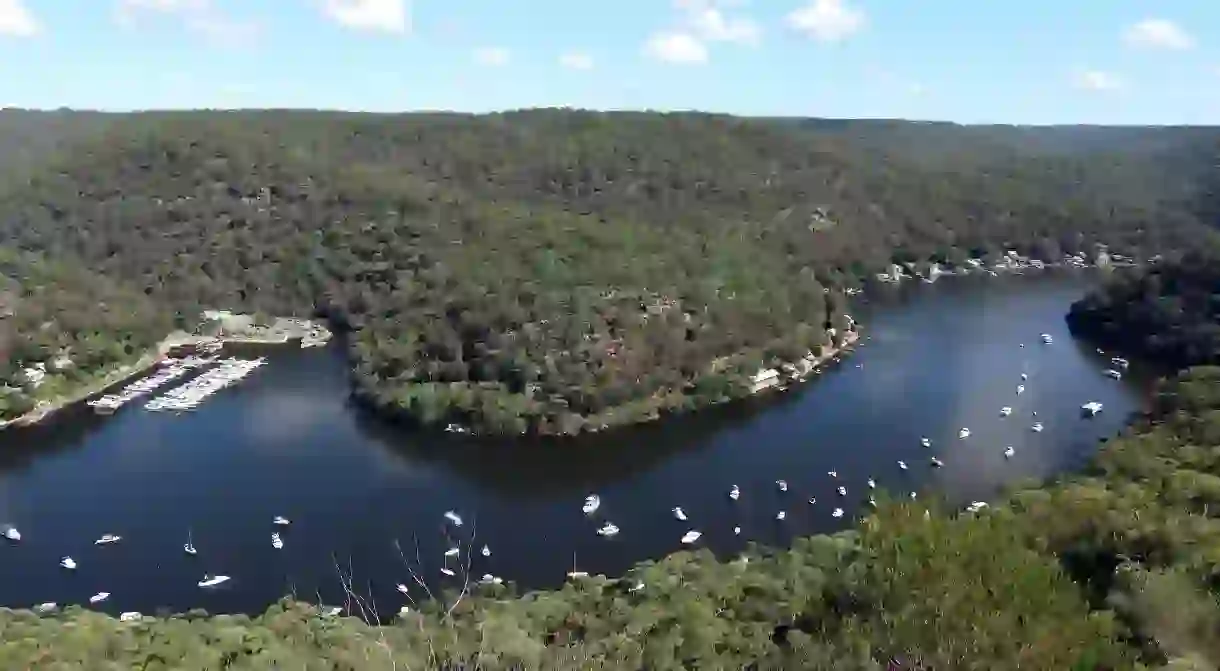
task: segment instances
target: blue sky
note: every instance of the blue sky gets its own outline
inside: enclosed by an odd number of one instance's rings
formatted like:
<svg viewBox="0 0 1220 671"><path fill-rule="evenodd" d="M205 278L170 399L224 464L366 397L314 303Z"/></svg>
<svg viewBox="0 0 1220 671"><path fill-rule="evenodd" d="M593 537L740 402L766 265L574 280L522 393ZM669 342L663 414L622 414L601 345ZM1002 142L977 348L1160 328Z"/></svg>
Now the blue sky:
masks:
<svg viewBox="0 0 1220 671"><path fill-rule="evenodd" d="M564 0L0 0L0 105L108 109L212 107L306 107L390 111L433 109L473 111L556 105L610 109L699 109L734 113L842 117L894 117L1011 123L1220 123L1220 2L1211 0L643 0L596 3Z"/></svg>

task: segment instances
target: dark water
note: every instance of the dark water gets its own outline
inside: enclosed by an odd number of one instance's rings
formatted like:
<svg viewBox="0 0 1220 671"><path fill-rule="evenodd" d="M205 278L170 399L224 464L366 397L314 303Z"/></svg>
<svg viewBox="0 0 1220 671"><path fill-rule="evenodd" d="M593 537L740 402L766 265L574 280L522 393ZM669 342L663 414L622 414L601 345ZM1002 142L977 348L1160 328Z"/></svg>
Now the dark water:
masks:
<svg viewBox="0 0 1220 671"><path fill-rule="evenodd" d="M188 415L150 413L135 405L106 418L72 410L43 426L0 435L0 520L15 523L26 538L18 545L0 548L0 604L83 603L98 590L113 593L105 610L256 612L290 591L313 601L342 604L336 563L391 613L404 601L392 586L410 577L393 543L396 538L413 564L417 541L426 579L442 585L443 511L455 508L466 520L461 537L492 547L492 557L473 556L475 576L490 572L527 587L555 586L575 564L581 570L616 574L634 562L677 551L681 534L692 528L704 532L701 543L730 554L751 541L785 544L794 535L842 529L858 513L870 476L895 493L941 493L955 503L996 495L1006 483L1077 469L1095 451L1098 438L1116 433L1141 401L1138 369L1118 383L1103 376L1109 359L1072 340L1061 316L1091 282L1089 275L1049 275L951 280L878 294L855 311L872 338L851 358L795 392L572 442L536 444L406 432L364 417L346 402L344 366L338 349L267 348L269 364ZM275 514L293 519L280 552L269 543ZM232 583L208 593L195 586L205 572L233 575ZM595 521L587 519L579 508L590 491L604 499ZM1093 399L1106 404L1100 417L1081 420L1078 406ZM603 517L623 528L613 541L594 534ZM124 536L117 545L96 548L92 541L106 532ZM180 550L190 528L199 555L190 558ZM80 567L70 574L57 566L62 555L73 555ZM691 522L678 522L669 511L676 504L687 510ZM1029 431L1034 409L1047 428L1040 434ZM1022 370L1031 376L1021 397L1014 392ZM736 505L725 494L733 483L743 491ZM931 453L946 461L940 471L928 467ZM777 492L775 479L791 483L787 495ZM830 517L835 505L847 509L843 520ZM972 428L969 440L956 439L961 426ZM1055 345L1041 345L1041 332L1052 333ZM935 442L931 451L918 444L924 434ZM839 483L849 488L845 500L833 493ZM1001 455L1007 444L1017 449L1011 461ZM1003 405L1014 406L1013 417L999 417Z"/></svg>

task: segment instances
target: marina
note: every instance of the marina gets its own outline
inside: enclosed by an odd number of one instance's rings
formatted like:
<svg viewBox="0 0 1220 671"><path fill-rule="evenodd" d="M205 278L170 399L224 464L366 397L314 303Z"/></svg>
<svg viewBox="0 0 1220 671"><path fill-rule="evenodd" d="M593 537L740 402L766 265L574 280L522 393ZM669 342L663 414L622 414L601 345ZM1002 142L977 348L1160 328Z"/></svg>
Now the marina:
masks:
<svg viewBox="0 0 1220 671"><path fill-rule="evenodd" d="M634 563L685 548L706 548L732 558L751 542L783 546L796 536L843 529L887 499L944 500L956 508L993 500L1007 483L1048 476L1080 466L1139 404L1145 372L1133 361L1118 381L1104 374L1115 358L1077 345L1060 325L1062 311L1082 289L1070 280L1008 291L1001 284L978 287L954 280L928 285L915 295L860 309L868 337L852 366L837 366L793 393L573 441L495 439L395 427L366 417L346 399L346 364L338 347L229 351L154 398L193 398L225 376L208 373L228 368L233 381L199 397L194 412L124 411L100 416L88 408L27 431L0 453L0 481L7 495L0 520L18 536L0 549L7 566L29 579L0 584L0 603L11 606L86 604L113 614L204 608L211 612L256 612L293 590L321 603L344 603L337 563L393 609L404 602L398 584L417 589L408 568L434 589L464 583L544 587L598 573L615 575ZM1053 335L1054 347L1018 347L1043 332ZM1081 405L1096 402L1106 410L1086 419ZM1027 419L1035 414L1046 430L1031 431ZM1028 387L1018 398L1013 387L1020 380Z"/></svg>

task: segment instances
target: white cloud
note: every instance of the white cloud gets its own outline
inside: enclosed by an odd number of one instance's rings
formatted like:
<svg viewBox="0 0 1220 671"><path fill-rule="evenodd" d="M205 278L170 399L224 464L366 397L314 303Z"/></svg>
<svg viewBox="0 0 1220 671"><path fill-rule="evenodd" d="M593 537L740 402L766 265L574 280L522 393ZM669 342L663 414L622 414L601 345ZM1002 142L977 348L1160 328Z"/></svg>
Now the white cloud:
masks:
<svg viewBox="0 0 1220 671"><path fill-rule="evenodd" d="M729 18L719 9L708 6L694 11L690 18L691 25L700 37L709 41L720 41L747 44L756 44L760 41L761 29L753 20L743 17Z"/></svg>
<svg viewBox="0 0 1220 671"><path fill-rule="evenodd" d="M1185 50L1193 48L1196 44L1194 38L1174 22L1164 19L1146 19L1131 26L1124 32L1124 38L1127 43L1134 46L1179 50Z"/></svg>
<svg viewBox="0 0 1220 671"><path fill-rule="evenodd" d="M115 19L122 26L134 29L143 15L157 15L181 20L187 29L214 43L231 46L251 43L259 34L262 28L257 22L236 19L228 16L214 6L210 0L119 0L116 8Z"/></svg>
<svg viewBox="0 0 1220 671"><path fill-rule="evenodd" d="M24 4L22 0L0 0L0 36L29 37L39 33L41 29L39 22Z"/></svg>
<svg viewBox="0 0 1220 671"><path fill-rule="evenodd" d="M408 0L324 0L323 11L327 17L343 26L356 30L397 34L405 34L410 32L412 25Z"/></svg>
<svg viewBox="0 0 1220 671"><path fill-rule="evenodd" d="M575 70L590 70L595 66L592 57L585 53L579 52L569 52L560 56L559 61L562 67Z"/></svg>
<svg viewBox="0 0 1220 671"><path fill-rule="evenodd" d="M474 59L478 64L491 67L497 67L505 65L510 61L510 53L506 49L498 47L485 47L476 50L474 53Z"/></svg>
<svg viewBox="0 0 1220 671"><path fill-rule="evenodd" d="M1125 88L1125 82L1115 74L1099 70L1082 70L1075 73L1073 80L1078 88L1094 91L1116 91Z"/></svg>
<svg viewBox="0 0 1220 671"><path fill-rule="evenodd" d="M833 43L841 41L863 29L868 21L864 12L847 4L846 0L811 0L808 4L791 12L786 18L788 25L816 40L825 43Z"/></svg>
<svg viewBox="0 0 1220 671"><path fill-rule="evenodd" d="M702 64L708 60L708 49L699 39L688 33L678 32L660 32L650 37L644 48L645 54L659 61L678 64Z"/></svg>

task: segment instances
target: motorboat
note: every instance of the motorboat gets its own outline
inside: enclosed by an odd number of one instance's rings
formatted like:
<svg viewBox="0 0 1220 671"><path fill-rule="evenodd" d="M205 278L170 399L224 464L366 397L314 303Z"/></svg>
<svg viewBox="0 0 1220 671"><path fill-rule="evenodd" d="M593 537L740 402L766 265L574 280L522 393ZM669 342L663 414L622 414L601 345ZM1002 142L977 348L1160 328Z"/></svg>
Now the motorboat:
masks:
<svg viewBox="0 0 1220 671"><path fill-rule="evenodd" d="M875 489L876 487L876 483L874 479L870 478L869 478L866 483L869 488L871 489Z"/></svg>
<svg viewBox="0 0 1220 671"><path fill-rule="evenodd" d="M645 588L645 584L641 581L637 581L636 584L629 588L628 591L631 593L635 593L641 591Z"/></svg>
<svg viewBox="0 0 1220 671"><path fill-rule="evenodd" d="M281 516L277 516L273 518L273 524L279 526L288 526L292 523L286 518Z"/></svg>
<svg viewBox="0 0 1220 671"><path fill-rule="evenodd" d="M1035 422L1031 427L1031 431L1036 432L1041 432L1044 428L1042 422Z"/></svg>
<svg viewBox="0 0 1220 671"><path fill-rule="evenodd" d="M1023 393L1025 390L1025 386L1023 385L1018 385L1016 389L1016 393L1019 395Z"/></svg>
<svg viewBox="0 0 1220 671"><path fill-rule="evenodd" d="M1000 415L1003 417L1009 417L1012 413L1012 408L1008 406L1003 406L1000 411Z"/></svg>
<svg viewBox="0 0 1220 671"><path fill-rule="evenodd" d="M491 574L484 574L479 582L484 585L501 585L503 582L502 578L495 576Z"/></svg>
<svg viewBox="0 0 1220 671"><path fill-rule="evenodd" d="M587 578L589 574L584 571L572 571L567 573L567 576L571 579L578 579Z"/></svg>
<svg viewBox="0 0 1220 671"><path fill-rule="evenodd" d="M788 489L788 483L784 480L776 480L776 484L780 492L786 492Z"/></svg>
<svg viewBox="0 0 1220 671"><path fill-rule="evenodd" d="M733 529L733 533L736 535L740 535L742 531L740 526L735 526Z"/></svg>
<svg viewBox="0 0 1220 671"><path fill-rule="evenodd" d="M598 535L605 537L615 537L620 531L619 527L611 522L607 522L597 530Z"/></svg>
<svg viewBox="0 0 1220 671"><path fill-rule="evenodd" d="M143 616L140 612L134 611L129 611L120 613L119 620L122 622L132 622L141 620Z"/></svg>
<svg viewBox="0 0 1220 671"><path fill-rule="evenodd" d="M227 582L231 579L230 576L222 575L209 575L205 574L204 578L197 583L200 588L209 588L217 586Z"/></svg>
<svg viewBox="0 0 1220 671"><path fill-rule="evenodd" d="M922 437L920 441L922 446L926 448L931 447L932 443L930 439L926 437Z"/></svg>
<svg viewBox="0 0 1220 671"><path fill-rule="evenodd" d="M1023 382L1024 381L1028 380L1028 374L1026 373L1021 373L1020 378Z"/></svg>
<svg viewBox="0 0 1220 671"><path fill-rule="evenodd" d="M455 576L455 572L447 567L442 567L440 570L441 573L449 577Z"/></svg>
<svg viewBox="0 0 1220 671"><path fill-rule="evenodd" d="M786 518L786 512L784 511L779 511L776 515L775 519L778 521L784 521Z"/></svg>
<svg viewBox="0 0 1220 671"><path fill-rule="evenodd" d="M831 470L832 471L828 471L828 473L829 477L833 478L837 478L839 476L838 475L837 471Z"/></svg>
<svg viewBox="0 0 1220 671"><path fill-rule="evenodd" d="M405 595L409 594L408 585L401 583L396 585L397 591Z"/></svg>
<svg viewBox="0 0 1220 671"><path fill-rule="evenodd" d="M60 566L66 569L70 570L74 570L77 568L77 564L73 558L69 556L64 556L60 562Z"/></svg>
<svg viewBox="0 0 1220 671"><path fill-rule="evenodd" d="M99 592L89 598L89 604L95 604L100 603L106 600L110 597L110 592Z"/></svg>
<svg viewBox="0 0 1220 671"><path fill-rule="evenodd" d="M282 549L283 543L281 536L277 533L271 533L271 540L273 548L277 549Z"/></svg>
<svg viewBox="0 0 1220 671"><path fill-rule="evenodd" d="M16 527L10 525L5 527L3 534L6 539L12 542L19 542L23 536Z"/></svg>
<svg viewBox="0 0 1220 671"><path fill-rule="evenodd" d="M674 507L672 510L674 517L680 521L686 521L688 518L686 514L681 507Z"/></svg>
<svg viewBox="0 0 1220 671"><path fill-rule="evenodd" d="M930 462L932 466L938 468L943 467L943 462L936 457L932 457Z"/></svg>
<svg viewBox="0 0 1220 671"><path fill-rule="evenodd" d="M896 463L898 463L898 467L902 470L908 470L908 466L905 461L901 460L900 460Z"/></svg>
<svg viewBox="0 0 1220 671"><path fill-rule="evenodd" d="M691 530L682 536L681 541L684 544L691 544L695 542L701 538L702 534L700 531Z"/></svg>
<svg viewBox="0 0 1220 671"><path fill-rule="evenodd" d="M58 609L57 603L53 602L46 602L35 605L33 608L34 611L41 614L50 613Z"/></svg>
<svg viewBox="0 0 1220 671"><path fill-rule="evenodd" d="M451 510L444 513L444 517L456 527L460 527L463 525L463 521L461 517L454 511Z"/></svg>
<svg viewBox="0 0 1220 671"><path fill-rule="evenodd" d="M1051 335L1046 333L1040 335L1041 341L1045 344L1053 344L1053 339Z"/></svg>
<svg viewBox="0 0 1220 671"><path fill-rule="evenodd" d="M735 501L739 499L740 495L740 490L737 485L733 485L730 490L728 495L731 499Z"/></svg>
<svg viewBox="0 0 1220 671"><path fill-rule="evenodd" d="M481 548L480 552L483 557L488 557L492 554L489 546L485 544Z"/></svg>
<svg viewBox="0 0 1220 671"><path fill-rule="evenodd" d="M817 499L815 497L811 497L807 500L810 505L814 505L817 503Z"/></svg>
<svg viewBox="0 0 1220 671"><path fill-rule="evenodd" d="M910 492L909 496L911 500L916 500L917 498L917 493L913 491L911 492Z"/></svg>
<svg viewBox="0 0 1220 671"><path fill-rule="evenodd" d="M835 508L832 513L832 517L839 518L843 517L844 513L843 509L839 508Z"/></svg>
<svg viewBox="0 0 1220 671"><path fill-rule="evenodd" d="M1104 374L1109 377L1116 380L1121 380L1122 374L1119 370L1113 369L1108 369Z"/></svg>
<svg viewBox="0 0 1220 671"><path fill-rule="evenodd" d="M447 557L452 557L456 556L460 553L460 549L457 547L452 547L445 551L444 556Z"/></svg>
<svg viewBox="0 0 1220 671"><path fill-rule="evenodd" d="M122 537L118 535L110 534L106 534L101 537L95 541L95 545L104 545L116 543L120 541Z"/></svg>
<svg viewBox="0 0 1220 671"><path fill-rule="evenodd" d="M976 513L988 507L988 505L986 502L978 501L974 501L968 506L967 506L966 510L971 513Z"/></svg>
<svg viewBox="0 0 1220 671"><path fill-rule="evenodd" d="M866 502L870 507L874 508L878 507L875 499L873 496L869 496Z"/></svg>
<svg viewBox="0 0 1220 671"><path fill-rule="evenodd" d="M964 439L968 438L971 434L970 429L964 427L959 430L959 439Z"/></svg>
<svg viewBox="0 0 1220 671"><path fill-rule="evenodd" d="M587 515L592 514L600 507L601 503L600 497L594 493L586 497L582 506L582 511Z"/></svg>
<svg viewBox="0 0 1220 671"><path fill-rule="evenodd" d="M1088 416L1093 416L1101 412L1103 408L1103 403L1092 401L1082 405L1081 408L1084 413Z"/></svg>
<svg viewBox="0 0 1220 671"><path fill-rule="evenodd" d="M1015 451L1012 446L1008 446L1004 451L1004 455L1006 458L1010 458L1015 455Z"/></svg>
<svg viewBox="0 0 1220 671"><path fill-rule="evenodd" d="M837 492L839 496L846 496L847 492L847 491L846 487L842 486L837 487Z"/></svg>
<svg viewBox="0 0 1220 671"><path fill-rule="evenodd" d="M342 612L342 607L335 606L337 607L331 607L323 610L322 614L327 617L335 617L339 616Z"/></svg>

